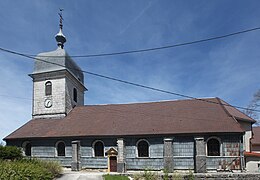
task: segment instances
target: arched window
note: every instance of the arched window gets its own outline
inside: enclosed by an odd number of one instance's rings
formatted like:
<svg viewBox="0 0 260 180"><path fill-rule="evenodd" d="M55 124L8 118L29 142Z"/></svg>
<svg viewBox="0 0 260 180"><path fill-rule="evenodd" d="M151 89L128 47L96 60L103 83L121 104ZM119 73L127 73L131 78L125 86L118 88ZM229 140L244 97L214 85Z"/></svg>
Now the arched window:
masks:
<svg viewBox="0 0 260 180"><path fill-rule="evenodd" d="M57 152L57 156L65 156L65 143L63 142L58 142L56 146Z"/></svg>
<svg viewBox="0 0 260 180"><path fill-rule="evenodd" d="M218 139L214 138L213 138L209 140L208 139L207 146L207 155L210 156L220 156L220 143Z"/></svg>
<svg viewBox="0 0 260 180"><path fill-rule="evenodd" d="M141 140L137 143L138 157L149 157L149 146L148 142L144 140Z"/></svg>
<svg viewBox="0 0 260 180"><path fill-rule="evenodd" d="M94 156L97 157L103 157L104 155L104 146L103 142L99 141L96 141L94 144Z"/></svg>
<svg viewBox="0 0 260 180"><path fill-rule="evenodd" d="M73 98L74 102L77 102L77 89L75 87L73 90Z"/></svg>
<svg viewBox="0 0 260 180"><path fill-rule="evenodd" d="M45 84L45 95L47 96L52 95L52 83L49 81L48 80Z"/></svg>
<svg viewBox="0 0 260 180"><path fill-rule="evenodd" d="M23 148L25 156L31 156L31 143L29 142L24 142L23 144Z"/></svg>

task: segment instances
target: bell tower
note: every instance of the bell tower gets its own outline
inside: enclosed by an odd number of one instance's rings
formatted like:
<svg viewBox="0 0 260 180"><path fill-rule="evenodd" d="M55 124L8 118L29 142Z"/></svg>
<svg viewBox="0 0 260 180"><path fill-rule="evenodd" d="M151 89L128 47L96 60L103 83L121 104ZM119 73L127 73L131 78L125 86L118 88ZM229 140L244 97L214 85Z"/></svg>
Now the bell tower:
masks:
<svg viewBox="0 0 260 180"><path fill-rule="evenodd" d="M84 85L84 76L80 68L71 58L64 49L64 44L66 41L66 37L64 36L62 31L63 27L62 20L63 22L62 13L62 9L59 14L60 18L59 31L55 37L58 47L55 51L41 53L36 56L34 66L34 70L32 74L29 74L33 81L33 97L32 114L32 118L63 118L76 106L84 105L84 91L87 90Z"/></svg>

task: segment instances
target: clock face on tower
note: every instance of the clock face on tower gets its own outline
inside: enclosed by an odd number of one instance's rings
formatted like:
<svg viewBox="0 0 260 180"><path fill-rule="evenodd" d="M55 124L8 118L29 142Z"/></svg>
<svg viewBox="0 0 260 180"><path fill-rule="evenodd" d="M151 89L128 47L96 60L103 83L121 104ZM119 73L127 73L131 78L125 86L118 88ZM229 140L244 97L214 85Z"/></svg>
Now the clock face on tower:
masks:
<svg viewBox="0 0 260 180"><path fill-rule="evenodd" d="M44 104L44 105L46 108L50 108L52 105L52 100L50 99L45 99Z"/></svg>

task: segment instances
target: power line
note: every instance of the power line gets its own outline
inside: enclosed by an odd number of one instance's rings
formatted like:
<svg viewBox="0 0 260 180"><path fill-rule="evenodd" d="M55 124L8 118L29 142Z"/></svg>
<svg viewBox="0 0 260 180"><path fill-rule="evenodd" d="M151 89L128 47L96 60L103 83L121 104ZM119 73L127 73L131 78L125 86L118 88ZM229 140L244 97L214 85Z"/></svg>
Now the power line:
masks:
<svg viewBox="0 0 260 180"><path fill-rule="evenodd" d="M30 100L30 101L33 99L23 97L13 96L8 95L0 94L1 97L13 98L18 99Z"/></svg>
<svg viewBox="0 0 260 180"><path fill-rule="evenodd" d="M163 114L153 113L149 112L149 115L156 116L158 116L158 118L163 118L161 117L170 118L178 118L180 119L179 122L183 121L181 119L191 120L202 121L213 121L218 122L218 123L222 121L221 119L217 118L197 118L193 117L185 116L178 114L173 115ZM114 112L132 113L136 113L142 115L147 115L147 113L142 112L138 112L131 110L119 109L110 107L106 109ZM32 99L21 97L10 96L1 94L0 96L5 97L19 99L29 100L34 100ZM94 106L92 105L86 105L89 106ZM201 110L203 110L202 108Z"/></svg>
<svg viewBox="0 0 260 180"><path fill-rule="evenodd" d="M111 56L127 54L139 53L153 51L161 50L166 49L173 48L190 45L214 40L221 39L233 36L250 32L260 30L260 27L256 27L254 28L248 29L231 33L225 35L217 36L199 40L187 42L176 44L165 46L150 48L134 50L125 51L108 53L95 54L81 55L73 55L69 57L80 58L87 58L98 57ZM39 58L40 57L63 57L61 56L50 56L38 55ZM26 55L31 56L37 56L37 55L30 54L26 54Z"/></svg>
<svg viewBox="0 0 260 180"><path fill-rule="evenodd" d="M88 71L78 69L74 68L69 68L63 65L57 63L51 62L38 58L33 57L22 53L20 53L2 48L0 46L0 50L6 52L17 55L43 62L67 68L73 70L80 71L80 72L88 74L106 79L107 79L130 85L147 89L159 92L173 95L186 98L193 99L210 103L223 105L224 106L234 107L240 109L253 111L258 112L260 112L260 110L247 108L238 106L231 105L227 104L219 103L212 101L204 99L197 98L190 96L178 93L165 90L148 86L136 83L123 80L116 78L111 77L95 73Z"/></svg>
<svg viewBox="0 0 260 180"><path fill-rule="evenodd" d="M158 119L163 117L168 118L176 118L180 119L182 118L187 120L191 119L189 120L204 121L214 121L218 122L218 123L222 121L222 122L224 121L218 118L210 118L212 119L204 118L198 118L186 116L183 116L179 114L171 115L167 114L163 114L153 113L149 112L149 115L156 116L154 117L158 116ZM132 113L130 114L136 113L142 115L147 115L147 113L142 112L138 112L134 110L117 109L115 108L107 107L106 110L117 112L128 113ZM179 120L180 123L183 120ZM201 110L203 110L202 108Z"/></svg>

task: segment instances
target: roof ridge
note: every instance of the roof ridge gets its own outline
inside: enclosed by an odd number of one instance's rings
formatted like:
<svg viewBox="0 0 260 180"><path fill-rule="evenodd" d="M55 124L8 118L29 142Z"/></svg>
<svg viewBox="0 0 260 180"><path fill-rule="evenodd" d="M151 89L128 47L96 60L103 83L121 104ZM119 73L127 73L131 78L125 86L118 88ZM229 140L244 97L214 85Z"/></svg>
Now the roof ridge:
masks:
<svg viewBox="0 0 260 180"><path fill-rule="evenodd" d="M241 128L240 124L238 122L234 116L229 113L225 106L221 101L221 100L225 102L226 104L233 107L233 106L223 100L218 97L217 98L217 99L220 105L229 117L231 117L239 126Z"/></svg>
<svg viewBox="0 0 260 180"><path fill-rule="evenodd" d="M217 100L219 105L221 106L224 111L228 116L233 117L228 111L225 107L221 101L221 100L223 100L218 97L216 97ZM228 102L227 105L229 105ZM226 103L226 102L225 101L225 103ZM231 105L230 104L230 106L231 106ZM233 106L232 105L232 107L233 107Z"/></svg>
<svg viewBox="0 0 260 180"><path fill-rule="evenodd" d="M249 120L257 122L255 121L257 120L255 120L243 112L231 105L225 101L221 99L221 101L222 101L228 105L226 106L228 106L234 109L240 113L241 113L247 117L248 118L244 118L240 117L233 115L235 116L231 115L228 111L229 114L237 119L244 120ZM220 104L223 104L224 108L226 109L225 105L222 103Z"/></svg>
<svg viewBox="0 0 260 180"><path fill-rule="evenodd" d="M114 105L125 105L140 104L158 103L174 102L183 101L188 101L203 100L201 101L208 99L215 99L218 97L205 97L207 98L202 98L186 99L181 99L165 100L154 101L138 102L133 102L123 103L115 104L117 103L113 104L93 104L83 105L86 106L99 106Z"/></svg>
<svg viewBox="0 0 260 180"><path fill-rule="evenodd" d="M44 56L42 57L46 56L44 57L49 58L52 57L50 58L57 57L64 57L65 59L66 53L68 56L68 54L65 49L61 49L57 48L58 49L47 51L41 52L36 55L36 57L39 56ZM50 54L57 53L58 52L60 53L55 56L51 55L53 56L50 55L46 55L46 54Z"/></svg>
<svg viewBox="0 0 260 180"><path fill-rule="evenodd" d="M236 118L238 117L236 117L231 114L230 113L226 108L224 104L223 105L222 101L225 102L226 105L229 105L227 106L237 109L225 101L221 99L218 97L217 98L217 99L220 105L224 111L224 113L225 111L227 115L233 119L234 122L235 120L235 122L239 127L239 128L243 130L240 123L238 122Z"/></svg>

